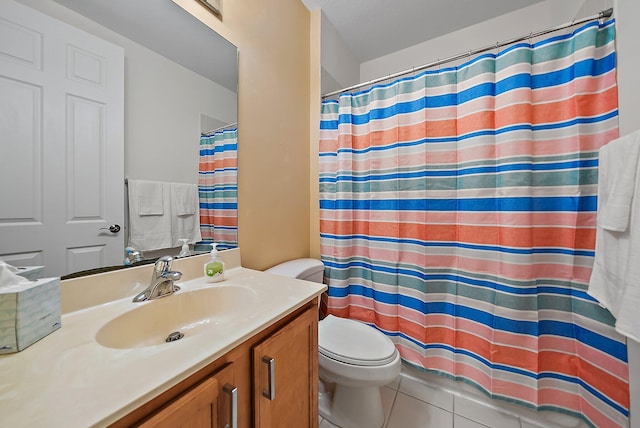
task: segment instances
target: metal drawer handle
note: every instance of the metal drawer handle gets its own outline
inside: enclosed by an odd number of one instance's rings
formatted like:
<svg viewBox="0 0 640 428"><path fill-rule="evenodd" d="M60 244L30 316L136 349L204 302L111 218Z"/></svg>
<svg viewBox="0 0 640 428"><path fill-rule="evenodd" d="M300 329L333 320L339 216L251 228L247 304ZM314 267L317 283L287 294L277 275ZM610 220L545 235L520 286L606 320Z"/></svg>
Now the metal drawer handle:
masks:
<svg viewBox="0 0 640 428"><path fill-rule="evenodd" d="M237 428L238 408L238 397L237 388L232 385L228 383L224 385L223 390L226 393L230 395L231 401L231 409L230 407L231 419L230 424L226 424L223 428Z"/></svg>
<svg viewBox="0 0 640 428"><path fill-rule="evenodd" d="M262 358L262 362L268 365L269 369L268 376L269 385L269 389L262 392L263 396L273 401L275 398L275 361L272 357L264 356Z"/></svg>

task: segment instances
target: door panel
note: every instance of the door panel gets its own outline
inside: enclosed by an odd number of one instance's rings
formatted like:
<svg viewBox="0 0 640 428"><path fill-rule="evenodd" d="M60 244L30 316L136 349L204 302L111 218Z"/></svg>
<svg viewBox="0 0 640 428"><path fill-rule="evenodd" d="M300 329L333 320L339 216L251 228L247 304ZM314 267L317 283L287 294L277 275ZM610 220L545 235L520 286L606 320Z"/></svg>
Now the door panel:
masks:
<svg viewBox="0 0 640 428"><path fill-rule="evenodd" d="M66 268L68 272L75 272L86 269L87 266L104 266L106 258L105 251L105 246L91 246L89 247L85 247L67 248L67 254L66 258L67 264Z"/></svg>
<svg viewBox="0 0 640 428"><path fill-rule="evenodd" d="M4 56L5 60L12 61L21 65L38 70L42 70L42 59L43 35L39 32L23 26L15 22L0 17L0 56Z"/></svg>
<svg viewBox="0 0 640 428"><path fill-rule="evenodd" d="M104 136L105 109L103 104L73 96L67 96L67 178L67 221L72 222L96 220L105 220L104 205L104 188L102 184L106 160L105 155L106 150Z"/></svg>
<svg viewBox="0 0 640 428"><path fill-rule="evenodd" d="M2 130L2 156L0 174L0 181L5 186L16 186L16 176L11 174L19 172L21 192L3 192L3 199L0 205L0 222L3 227L13 227L21 223L39 224L42 220L42 161L41 157L42 149L42 125L41 121L42 101L42 91L39 86L0 76L0 97L3 101L0 105L0 118Z"/></svg>
<svg viewBox="0 0 640 428"><path fill-rule="evenodd" d="M95 85L105 87L106 83L105 79L107 62L106 58L84 50L72 45L67 45L67 78L81 84Z"/></svg>

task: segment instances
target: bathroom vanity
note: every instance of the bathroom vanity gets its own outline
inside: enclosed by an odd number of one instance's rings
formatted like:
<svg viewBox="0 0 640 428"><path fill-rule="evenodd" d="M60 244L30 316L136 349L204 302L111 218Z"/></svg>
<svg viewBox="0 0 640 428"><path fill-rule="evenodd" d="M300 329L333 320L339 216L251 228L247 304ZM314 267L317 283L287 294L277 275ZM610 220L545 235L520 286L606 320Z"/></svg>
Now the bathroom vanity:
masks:
<svg viewBox="0 0 640 428"><path fill-rule="evenodd" d="M178 426L177 421L188 426L225 427L316 427L318 420L317 391L317 302L311 302L287 317L252 337L234 349L162 394L146 403L113 424L113 428L134 426L171 428Z"/></svg>
<svg viewBox="0 0 640 428"><path fill-rule="evenodd" d="M148 285L141 279L151 275L151 265L62 282L63 313L62 328L21 352L0 357L0 411L7 426L67 427L108 426L176 426L176 421L222 427L317 426L317 347L317 298L325 289L325 285L278 276L240 267L238 250L221 253L227 264L226 280L220 283L208 284L200 278L203 256L175 261L173 269L183 272L180 291L171 296L142 303L132 303L131 298ZM163 339L176 325L185 336L170 343ZM121 285L135 279L133 284Z"/></svg>

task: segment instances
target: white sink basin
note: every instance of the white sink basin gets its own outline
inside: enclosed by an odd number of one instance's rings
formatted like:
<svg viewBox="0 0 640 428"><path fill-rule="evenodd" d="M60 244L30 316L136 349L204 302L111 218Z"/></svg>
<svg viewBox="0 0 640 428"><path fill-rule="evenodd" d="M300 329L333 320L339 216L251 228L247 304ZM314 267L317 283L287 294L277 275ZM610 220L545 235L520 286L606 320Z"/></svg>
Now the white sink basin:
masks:
<svg viewBox="0 0 640 428"><path fill-rule="evenodd" d="M171 333L180 332L186 338L208 330L224 327L241 317L249 317L255 310L258 300L257 293L252 289L240 286L221 285L190 291L181 290L172 295L144 303L130 303L139 306L132 310L121 315L105 324L96 335L97 342L106 347L123 349L144 347L157 345L176 346L173 342L167 344L166 339Z"/></svg>

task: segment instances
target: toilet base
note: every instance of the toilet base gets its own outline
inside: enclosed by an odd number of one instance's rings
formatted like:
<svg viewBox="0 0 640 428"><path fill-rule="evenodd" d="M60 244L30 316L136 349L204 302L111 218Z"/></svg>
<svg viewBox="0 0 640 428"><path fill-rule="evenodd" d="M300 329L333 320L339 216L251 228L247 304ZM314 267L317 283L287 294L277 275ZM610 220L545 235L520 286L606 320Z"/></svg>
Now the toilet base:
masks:
<svg viewBox="0 0 640 428"><path fill-rule="evenodd" d="M319 403L319 414L333 424L345 428L381 428L384 424L384 416L380 391L380 387L352 387L336 384L329 384L325 383L321 380Z"/></svg>

